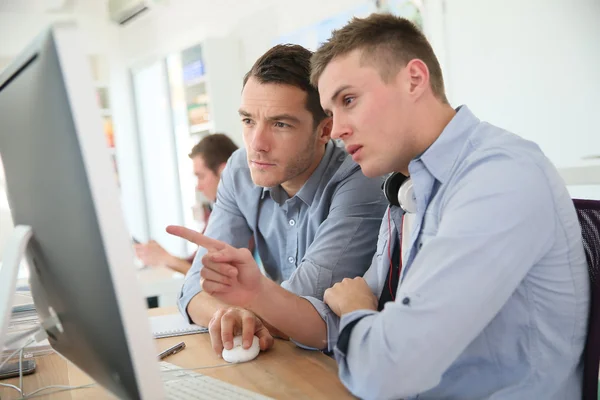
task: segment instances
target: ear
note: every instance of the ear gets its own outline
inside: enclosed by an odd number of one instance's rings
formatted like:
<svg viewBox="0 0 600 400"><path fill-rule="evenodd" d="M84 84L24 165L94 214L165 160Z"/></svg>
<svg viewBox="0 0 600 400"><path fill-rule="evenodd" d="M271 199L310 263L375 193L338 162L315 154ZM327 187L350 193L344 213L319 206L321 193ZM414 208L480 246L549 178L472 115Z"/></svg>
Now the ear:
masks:
<svg viewBox="0 0 600 400"><path fill-rule="evenodd" d="M220 178L222 173L226 166L226 162L224 162L220 164L217 169L217 177Z"/></svg>
<svg viewBox="0 0 600 400"><path fill-rule="evenodd" d="M321 143L326 143L330 140L332 128L333 120L330 116L321 121L318 127L317 128L317 132L318 138Z"/></svg>
<svg viewBox="0 0 600 400"><path fill-rule="evenodd" d="M404 69L405 70L408 81L409 94L415 97L419 97L426 91L431 89L430 84L430 74L427 66L421 59L410 60Z"/></svg>

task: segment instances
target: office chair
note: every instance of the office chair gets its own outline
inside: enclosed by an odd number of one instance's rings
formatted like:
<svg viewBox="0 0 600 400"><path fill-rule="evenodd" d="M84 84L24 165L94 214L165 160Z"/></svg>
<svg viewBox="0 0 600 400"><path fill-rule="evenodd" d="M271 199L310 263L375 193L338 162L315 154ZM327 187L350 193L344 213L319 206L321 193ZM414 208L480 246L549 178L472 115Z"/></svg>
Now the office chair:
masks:
<svg viewBox="0 0 600 400"><path fill-rule="evenodd" d="M583 356L584 360L583 400L596 400L600 399L598 395L598 388L600 357L600 201L575 199L574 202L582 232L584 248L588 265L588 269L591 285L591 292L590 313L588 329L585 348Z"/></svg>

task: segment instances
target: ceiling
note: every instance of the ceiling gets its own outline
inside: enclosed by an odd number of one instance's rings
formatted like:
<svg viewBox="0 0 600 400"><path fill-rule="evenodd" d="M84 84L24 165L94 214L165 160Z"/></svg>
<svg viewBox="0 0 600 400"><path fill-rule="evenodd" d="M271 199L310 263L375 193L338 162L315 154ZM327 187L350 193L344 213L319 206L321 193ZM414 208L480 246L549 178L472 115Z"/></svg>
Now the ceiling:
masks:
<svg viewBox="0 0 600 400"><path fill-rule="evenodd" d="M74 13L79 14L96 14L99 12L106 12L106 0L0 0L0 13L36 14L70 14Z"/></svg>
<svg viewBox="0 0 600 400"><path fill-rule="evenodd" d="M163 18L169 18L175 20L193 17L198 24L208 24L213 23L217 20L223 23L229 23L273 4L277 4L278 0L221 0L217 1L209 0L137 0L141 2L145 1L151 8L151 13L159 15ZM0 0L0 14L19 14L23 16L28 15L33 17L38 16L52 16L56 15L67 16L72 15L98 17L108 19L108 6L109 0ZM125 4L137 2L134 0L111 0Z"/></svg>

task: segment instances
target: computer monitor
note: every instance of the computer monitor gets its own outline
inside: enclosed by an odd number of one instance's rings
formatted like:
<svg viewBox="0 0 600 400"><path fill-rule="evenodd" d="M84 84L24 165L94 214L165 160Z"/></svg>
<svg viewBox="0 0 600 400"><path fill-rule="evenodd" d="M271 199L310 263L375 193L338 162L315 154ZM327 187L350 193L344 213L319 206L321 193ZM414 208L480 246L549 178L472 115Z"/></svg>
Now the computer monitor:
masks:
<svg viewBox="0 0 600 400"><path fill-rule="evenodd" d="M54 349L119 398L130 399L165 399L157 358L143 297L136 280L130 236L126 229L119 200L118 189L102 128L99 108L96 102L90 67L79 43L76 26L53 26L42 34L0 74L0 156L5 172L8 198L14 223L31 227L33 235L26 249L26 255L30 268L30 284L34 302L42 324L51 325L56 317L60 323L46 329L50 343Z"/></svg>

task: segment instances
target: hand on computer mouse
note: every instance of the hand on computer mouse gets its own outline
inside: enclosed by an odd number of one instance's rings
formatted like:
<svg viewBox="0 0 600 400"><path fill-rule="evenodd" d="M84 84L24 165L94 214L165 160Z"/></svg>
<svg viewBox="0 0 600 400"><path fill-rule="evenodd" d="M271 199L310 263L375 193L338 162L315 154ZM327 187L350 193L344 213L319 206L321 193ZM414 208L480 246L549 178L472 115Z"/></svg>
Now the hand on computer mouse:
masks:
<svg viewBox="0 0 600 400"><path fill-rule="evenodd" d="M231 350L235 345L234 340L234 336L240 336L243 340L243 346L246 350L251 347L253 343L253 338L257 337L260 350L264 351L273 346L274 341L273 337L265 326L260 318L250 311L237 307L230 307L218 310L213 316L208 326L212 344L214 350L217 354L221 355L224 349Z"/></svg>
<svg viewBox="0 0 600 400"><path fill-rule="evenodd" d="M238 363L250 361L257 357L260 351L259 340L257 336L253 336L252 345L247 349L243 348L242 343L242 336L236 336L233 340L233 348L229 349L223 349L222 354L223 359L228 362L233 363Z"/></svg>

